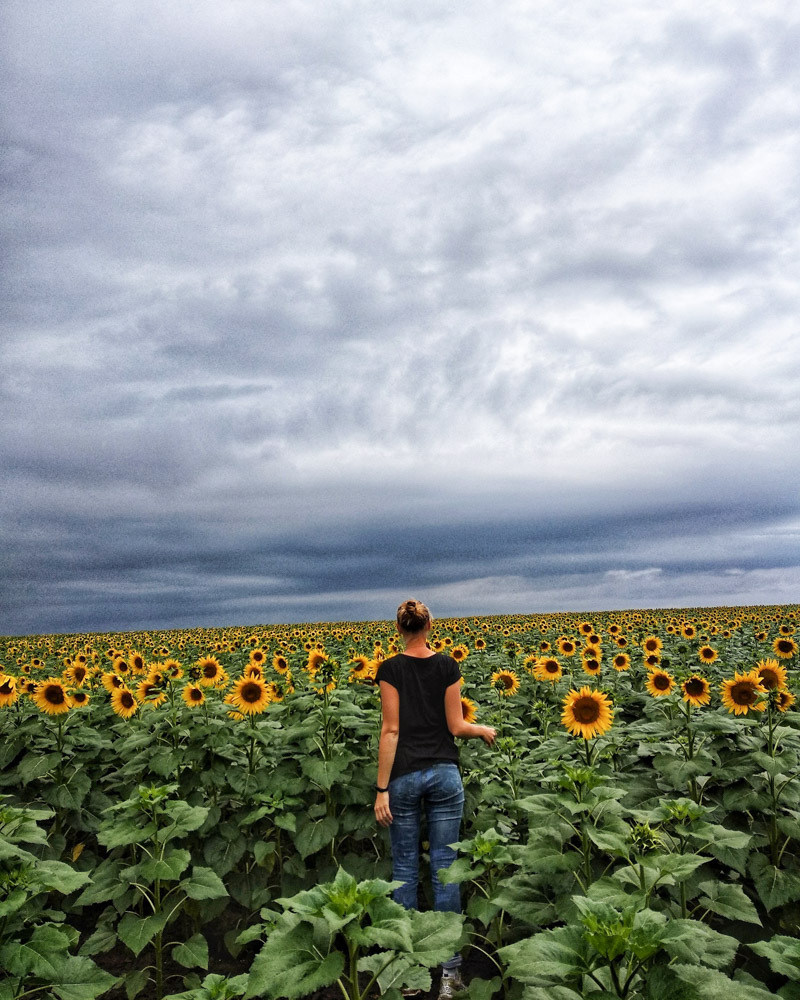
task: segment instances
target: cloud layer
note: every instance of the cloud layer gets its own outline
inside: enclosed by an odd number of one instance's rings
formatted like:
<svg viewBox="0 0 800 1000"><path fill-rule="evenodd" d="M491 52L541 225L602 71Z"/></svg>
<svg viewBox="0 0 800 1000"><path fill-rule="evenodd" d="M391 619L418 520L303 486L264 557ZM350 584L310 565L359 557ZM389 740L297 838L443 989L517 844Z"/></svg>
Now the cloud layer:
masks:
<svg viewBox="0 0 800 1000"><path fill-rule="evenodd" d="M587 4L578 17L561 6L432 4L285 3L279 13L252 0L213 5L11 1L1 14L8 53L2 106L7 144L2 378L5 415L0 431L5 535L1 632L58 631L387 616L407 592L421 593L439 614L797 601L800 590L798 259L800 119L797 103L800 19L777 1L748 10L726 4Z"/></svg>

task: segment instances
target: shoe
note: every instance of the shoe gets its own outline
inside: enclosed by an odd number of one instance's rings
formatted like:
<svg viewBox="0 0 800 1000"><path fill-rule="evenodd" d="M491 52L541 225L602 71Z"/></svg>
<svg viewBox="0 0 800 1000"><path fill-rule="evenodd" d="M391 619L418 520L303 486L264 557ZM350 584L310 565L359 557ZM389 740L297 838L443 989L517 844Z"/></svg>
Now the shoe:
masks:
<svg viewBox="0 0 800 1000"><path fill-rule="evenodd" d="M462 997L466 995L466 987L461 977L460 971L456 971L453 975L448 975L442 974L438 996L439 1000L451 1000L451 998Z"/></svg>

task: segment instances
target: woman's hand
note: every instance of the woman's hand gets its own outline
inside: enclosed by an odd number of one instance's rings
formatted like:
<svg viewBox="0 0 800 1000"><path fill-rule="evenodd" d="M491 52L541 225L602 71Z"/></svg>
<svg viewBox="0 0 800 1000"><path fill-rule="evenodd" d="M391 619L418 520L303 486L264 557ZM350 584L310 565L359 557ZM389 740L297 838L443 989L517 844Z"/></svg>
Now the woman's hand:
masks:
<svg viewBox="0 0 800 1000"><path fill-rule="evenodd" d="M487 745L491 746L493 743L496 736L496 729L488 726L481 726L480 737L484 740Z"/></svg>
<svg viewBox="0 0 800 1000"><path fill-rule="evenodd" d="M389 792L377 792L374 809L377 822L383 826L388 826L393 820L389 804Z"/></svg>

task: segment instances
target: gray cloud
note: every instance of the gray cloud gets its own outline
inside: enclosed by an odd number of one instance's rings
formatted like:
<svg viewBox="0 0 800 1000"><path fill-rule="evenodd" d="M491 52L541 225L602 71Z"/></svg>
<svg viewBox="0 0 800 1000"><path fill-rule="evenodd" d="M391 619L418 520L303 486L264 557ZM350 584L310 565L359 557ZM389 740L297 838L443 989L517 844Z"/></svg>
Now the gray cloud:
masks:
<svg viewBox="0 0 800 1000"><path fill-rule="evenodd" d="M477 5L412 7L285 4L279 14L245 0L220 7L79 1L70 4L10 2L3 11L9 70L1 102L7 145L2 389L5 417L0 427L5 561L1 632L336 617L381 617L400 591L426 586L449 613L662 604L789 601L799 582L797 345L798 117L792 41L800 30L777 2L733 12L723 3L697 11L680 3L660 12L635 1L570 19L556 3L498 15Z"/></svg>

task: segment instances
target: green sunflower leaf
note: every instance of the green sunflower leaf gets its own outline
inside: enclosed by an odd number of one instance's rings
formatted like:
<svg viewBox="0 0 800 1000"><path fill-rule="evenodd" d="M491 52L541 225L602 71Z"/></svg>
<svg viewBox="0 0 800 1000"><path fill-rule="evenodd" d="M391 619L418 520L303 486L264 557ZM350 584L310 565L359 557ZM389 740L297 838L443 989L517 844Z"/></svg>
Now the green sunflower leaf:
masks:
<svg viewBox="0 0 800 1000"><path fill-rule="evenodd" d="M209 954L207 941L201 933L197 933L183 943L173 948L171 953L174 960L186 968L208 968Z"/></svg>

